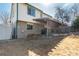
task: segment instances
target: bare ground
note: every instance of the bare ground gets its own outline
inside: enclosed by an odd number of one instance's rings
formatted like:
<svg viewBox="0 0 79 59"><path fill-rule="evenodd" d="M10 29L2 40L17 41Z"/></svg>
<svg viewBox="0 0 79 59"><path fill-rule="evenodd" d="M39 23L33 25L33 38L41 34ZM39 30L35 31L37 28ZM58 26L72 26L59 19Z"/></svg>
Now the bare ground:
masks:
<svg viewBox="0 0 79 59"><path fill-rule="evenodd" d="M77 35L71 35L69 36L54 36L47 38L46 37L32 38L31 40L27 39L29 40L25 39L17 39L4 41L0 41L0 55L3 56L47 56L62 55L79 55L79 36Z"/></svg>

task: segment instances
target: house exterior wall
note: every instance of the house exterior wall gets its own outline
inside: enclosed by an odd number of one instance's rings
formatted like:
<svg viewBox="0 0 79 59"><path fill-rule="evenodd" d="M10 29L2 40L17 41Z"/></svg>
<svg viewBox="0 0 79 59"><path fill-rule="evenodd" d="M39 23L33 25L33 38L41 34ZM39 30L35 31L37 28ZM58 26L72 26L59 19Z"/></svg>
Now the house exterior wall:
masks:
<svg viewBox="0 0 79 59"><path fill-rule="evenodd" d="M39 10L35 9L35 17L33 16L28 15L27 12L28 14L27 7L29 5L25 4L18 4L18 20L20 21L21 20L26 22L19 22L18 25L18 38L23 38L27 37L28 34L40 34L41 32L42 27L41 29L40 25L34 24L38 22L32 20L35 18L40 18L42 16L40 15L41 13ZM33 25L33 29L31 30L27 30L27 25L28 23L32 25Z"/></svg>
<svg viewBox="0 0 79 59"><path fill-rule="evenodd" d="M26 38L28 34L40 34L41 30L43 27L42 25L32 23L26 22L19 22L18 25L18 38ZM27 24L29 24L33 26L33 29L31 30L27 30Z"/></svg>
<svg viewBox="0 0 79 59"><path fill-rule="evenodd" d="M17 32L18 30L17 34L18 38L23 38L27 37L28 34L40 34L41 33L41 29L44 28L41 24L37 25L39 23L35 21L32 19L39 18L46 17L50 18L51 17L39 10L40 9L35 8L35 16L32 16L28 15L28 13L27 8L28 4L22 3L18 3L18 20L17 17L17 4L15 3L13 3L12 7L12 11L11 14L12 12L11 18L13 23L13 27L16 27L16 20L21 21L25 21L23 22L18 22L18 23L17 27L18 25ZM27 30L27 28L26 30L27 26L28 23L33 25L33 29L31 30Z"/></svg>
<svg viewBox="0 0 79 59"><path fill-rule="evenodd" d="M5 24L0 24L0 40L6 40L11 39L12 27L11 25Z"/></svg>
<svg viewBox="0 0 79 59"><path fill-rule="evenodd" d="M36 22L32 20L35 18L40 18L41 16L40 17L41 12L39 10L35 9L35 17L30 15L28 15L27 6L29 5L25 4L18 4L18 20L22 20L31 22L33 22L31 21Z"/></svg>
<svg viewBox="0 0 79 59"><path fill-rule="evenodd" d="M28 15L27 12L28 12L27 9L28 4L20 3L18 3L18 20L31 21L35 22L32 20L35 18L40 18L45 17L52 18L46 14L38 9L35 8L35 17L33 16ZM15 3L13 3L12 7L11 18L14 23L16 21L17 13L17 4Z"/></svg>

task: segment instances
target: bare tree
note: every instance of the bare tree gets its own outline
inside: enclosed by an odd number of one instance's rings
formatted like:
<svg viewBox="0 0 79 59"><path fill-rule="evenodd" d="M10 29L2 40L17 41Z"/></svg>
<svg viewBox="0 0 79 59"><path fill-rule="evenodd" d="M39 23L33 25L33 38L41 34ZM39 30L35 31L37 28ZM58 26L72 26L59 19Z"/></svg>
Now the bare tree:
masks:
<svg viewBox="0 0 79 59"><path fill-rule="evenodd" d="M64 20L67 22L71 21L70 20L70 16L68 12L69 11L65 11L64 16Z"/></svg>
<svg viewBox="0 0 79 59"><path fill-rule="evenodd" d="M76 3L71 7L71 11L74 15L75 17L79 11L79 3Z"/></svg>
<svg viewBox="0 0 79 59"><path fill-rule="evenodd" d="M59 19L63 19L63 11L60 7L56 7L56 12L55 16L59 21Z"/></svg>
<svg viewBox="0 0 79 59"><path fill-rule="evenodd" d="M56 11L55 16L59 21L61 18L63 24L64 20L65 21L69 22L69 17L68 12L60 7L56 7Z"/></svg>
<svg viewBox="0 0 79 59"><path fill-rule="evenodd" d="M0 18L4 24L7 24L9 19L9 13L5 11L1 11L3 12L0 12Z"/></svg>

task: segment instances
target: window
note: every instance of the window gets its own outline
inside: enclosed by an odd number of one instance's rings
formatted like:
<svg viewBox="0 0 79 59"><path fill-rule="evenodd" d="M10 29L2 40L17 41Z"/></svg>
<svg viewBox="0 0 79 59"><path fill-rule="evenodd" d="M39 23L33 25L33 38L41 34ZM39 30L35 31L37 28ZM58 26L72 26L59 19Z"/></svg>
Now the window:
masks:
<svg viewBox="0 0 79 59"><path fill-rule="evenodd" d="M35 16L35 8L31 6L28 6L27 10L28 8L28 15Z"/></svg>
<svg viewBox="0 0 79 59"><path fill-rule="evenodd" d="M33 26L28 24L27 25L27 30L32 30L33 28Z"/></svg>

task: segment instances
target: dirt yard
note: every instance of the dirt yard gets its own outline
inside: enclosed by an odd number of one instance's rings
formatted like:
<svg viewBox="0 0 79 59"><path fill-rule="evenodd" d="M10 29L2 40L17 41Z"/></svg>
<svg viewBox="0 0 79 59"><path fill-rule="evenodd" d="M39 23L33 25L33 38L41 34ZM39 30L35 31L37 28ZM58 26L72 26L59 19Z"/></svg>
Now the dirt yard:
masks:
<svg viewBox="0 0 79 59"><path fill-rule="evenodd" d="M31 40L23 39L17 39L4 41L0 41L0 55L3 56L50 56L59 55L57 56L62 55L60 56L65 55L79 55L79 36L77 35L71 35L69 36L55 36L47 38L46 37L42 37L35 39L32 38Z"/></svg>

